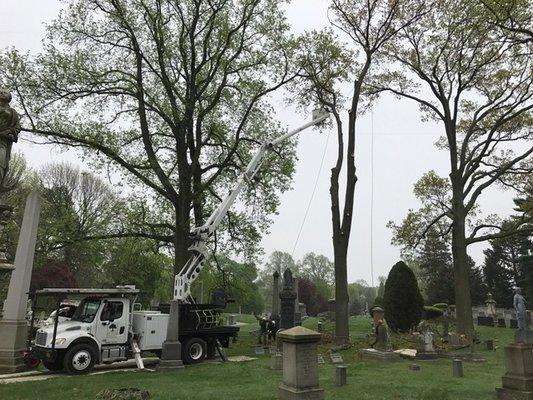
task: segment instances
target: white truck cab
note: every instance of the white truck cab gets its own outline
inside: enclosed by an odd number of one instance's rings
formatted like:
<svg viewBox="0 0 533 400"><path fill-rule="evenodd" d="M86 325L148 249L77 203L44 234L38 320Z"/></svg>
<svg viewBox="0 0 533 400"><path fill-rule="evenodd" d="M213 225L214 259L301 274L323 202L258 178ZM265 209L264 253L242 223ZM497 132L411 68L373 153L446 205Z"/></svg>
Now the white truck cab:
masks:
<svg viewBox="0 0 533 400"><path fill-rule="evenodd" d="M69 296L78 295L84 296L70 319L47 324L36 331L33 349L43 361L45 367L51 370L65 370L70 373L81 373L91 369L96 364L128 360L127 352L130 348L129 339L133 337L133 331L131 323L131 315L133 304L138 292L133 286L114 289L70 289L61 291ZM58 290L46 289L39 294L57 294Z"/></svg>

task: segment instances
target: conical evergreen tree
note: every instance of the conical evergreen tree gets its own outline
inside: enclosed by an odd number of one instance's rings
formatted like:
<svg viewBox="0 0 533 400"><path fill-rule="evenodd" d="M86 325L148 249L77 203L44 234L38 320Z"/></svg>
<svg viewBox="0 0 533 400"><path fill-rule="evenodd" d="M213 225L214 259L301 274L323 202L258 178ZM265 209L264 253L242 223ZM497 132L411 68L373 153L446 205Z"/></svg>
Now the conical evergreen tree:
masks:
<svg viewBox="0 0 533 400"><path fill-rule="evenodd" d="M402 261L394 265L389 274L385 286L385 292L383 302L385 310L385 318L390 329L395 332L405 332L417 325L421 319L423 311L423 299L420 293L417 281L413 271Z"/></svg>

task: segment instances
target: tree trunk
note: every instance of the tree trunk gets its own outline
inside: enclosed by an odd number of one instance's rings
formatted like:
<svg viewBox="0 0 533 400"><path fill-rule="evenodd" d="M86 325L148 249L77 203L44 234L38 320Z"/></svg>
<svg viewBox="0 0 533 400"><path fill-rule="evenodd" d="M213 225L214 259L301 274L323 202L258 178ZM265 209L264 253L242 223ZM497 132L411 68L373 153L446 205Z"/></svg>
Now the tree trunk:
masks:
<svg viewBox="0 0 533 400"><path fill-rule="evenodd" d="M349 320L348 315L349 301L347 279L347 242L341 238L338 240L334 240L334 254L335 276L335 331L335 344L342 345L349 343Z"/></svg>
<svg viewBox="0 0 533 400"><path fill-rule="evenodd" d="M454 271L454 279L457 327L457 333L466 335L470 338L474 331L470 291L469 272L467 249L467 243L465 235L465 221L466 215L463 204L454 200L453 210L454 214L454 219L452 229L452 251Z"/></svg>

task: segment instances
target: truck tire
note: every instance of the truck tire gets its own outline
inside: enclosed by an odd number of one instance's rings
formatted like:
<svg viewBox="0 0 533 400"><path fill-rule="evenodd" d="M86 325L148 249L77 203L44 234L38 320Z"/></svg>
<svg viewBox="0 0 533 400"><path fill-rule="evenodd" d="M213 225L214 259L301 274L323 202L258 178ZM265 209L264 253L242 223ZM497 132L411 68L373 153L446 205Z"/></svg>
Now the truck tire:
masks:
<svg viewBox="0 0 533 400"><path fill-rule="evenodd" d="M85 343L81 343L75 345L68 349L64 357L63 364L66 371L70 374L74 375L81 374L89 372L93 369L96 359L96 354L95 349L90 345Z"/></svg>
<svg viewBox="0 0 533 400"><path fill-rule="evenodd" d="M207 345L205 341L199 338L191 338L184 343L183 350L183 359L186 364L194 364L202 362L205 359L207 351Z"/></svg>
<svg viewBox="0 0 533 400"><path fill-rule="evenodd" d="M43 360L43 363L44 367L50 371L54 372L58 371L62 371L64 367L63 366L63 357L59 356L58 355L54 361L47 361Z"/></svg>

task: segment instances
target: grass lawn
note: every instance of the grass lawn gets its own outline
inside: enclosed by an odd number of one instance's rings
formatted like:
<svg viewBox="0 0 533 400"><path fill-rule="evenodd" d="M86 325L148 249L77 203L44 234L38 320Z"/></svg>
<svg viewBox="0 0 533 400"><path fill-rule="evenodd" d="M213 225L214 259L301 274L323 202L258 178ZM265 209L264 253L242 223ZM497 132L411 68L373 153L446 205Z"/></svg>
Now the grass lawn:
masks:
<svg viewBox="0 0 533 400"><path fill-rule="evenodd" d="M481 340L496 339L498 348L495 352L487 352L481 345L479 351L487 361L483 363L464 363L464 378L452 378L451 373L451 359L441 359L434 361L416 361L422 371L410 371L408 367L414 362L405 360L397 363L362 362L357 357L357 348L341 352L348 367L348 385L340 388L334 386L334 366L329 365L328 345L319 346L319 351L323 353L326 364L320 366L320 384L325 390L327 400L457 400L478 400L496 399L495 388L501 385L501 377L504 373L503 346L511 341L514 331L508 328L493 328L479 327ZM213 399L244 400L276 399L278 384L281 380L281 371L271 371L269 355L265 355L254 361L238 363L192 365L177 373L166 373L116 372L99 375L73 377L69 376L43 381L0 385L0 400L30 399L47 400L94 399L97 393L105 388L136 387L148 390L154 399L209 400ZM242 327L238 343L232 345L228 355L245 355L257 357L254 353L255 338L249 332L258 328L255 319L249 316L241 316L240 320L251 324ZM366 334L369 330L371 320L363 318L350 318L351 332L357 346L362 346ZM316 319L307 319L303 325L312 328L316 327Z"/></svg>

